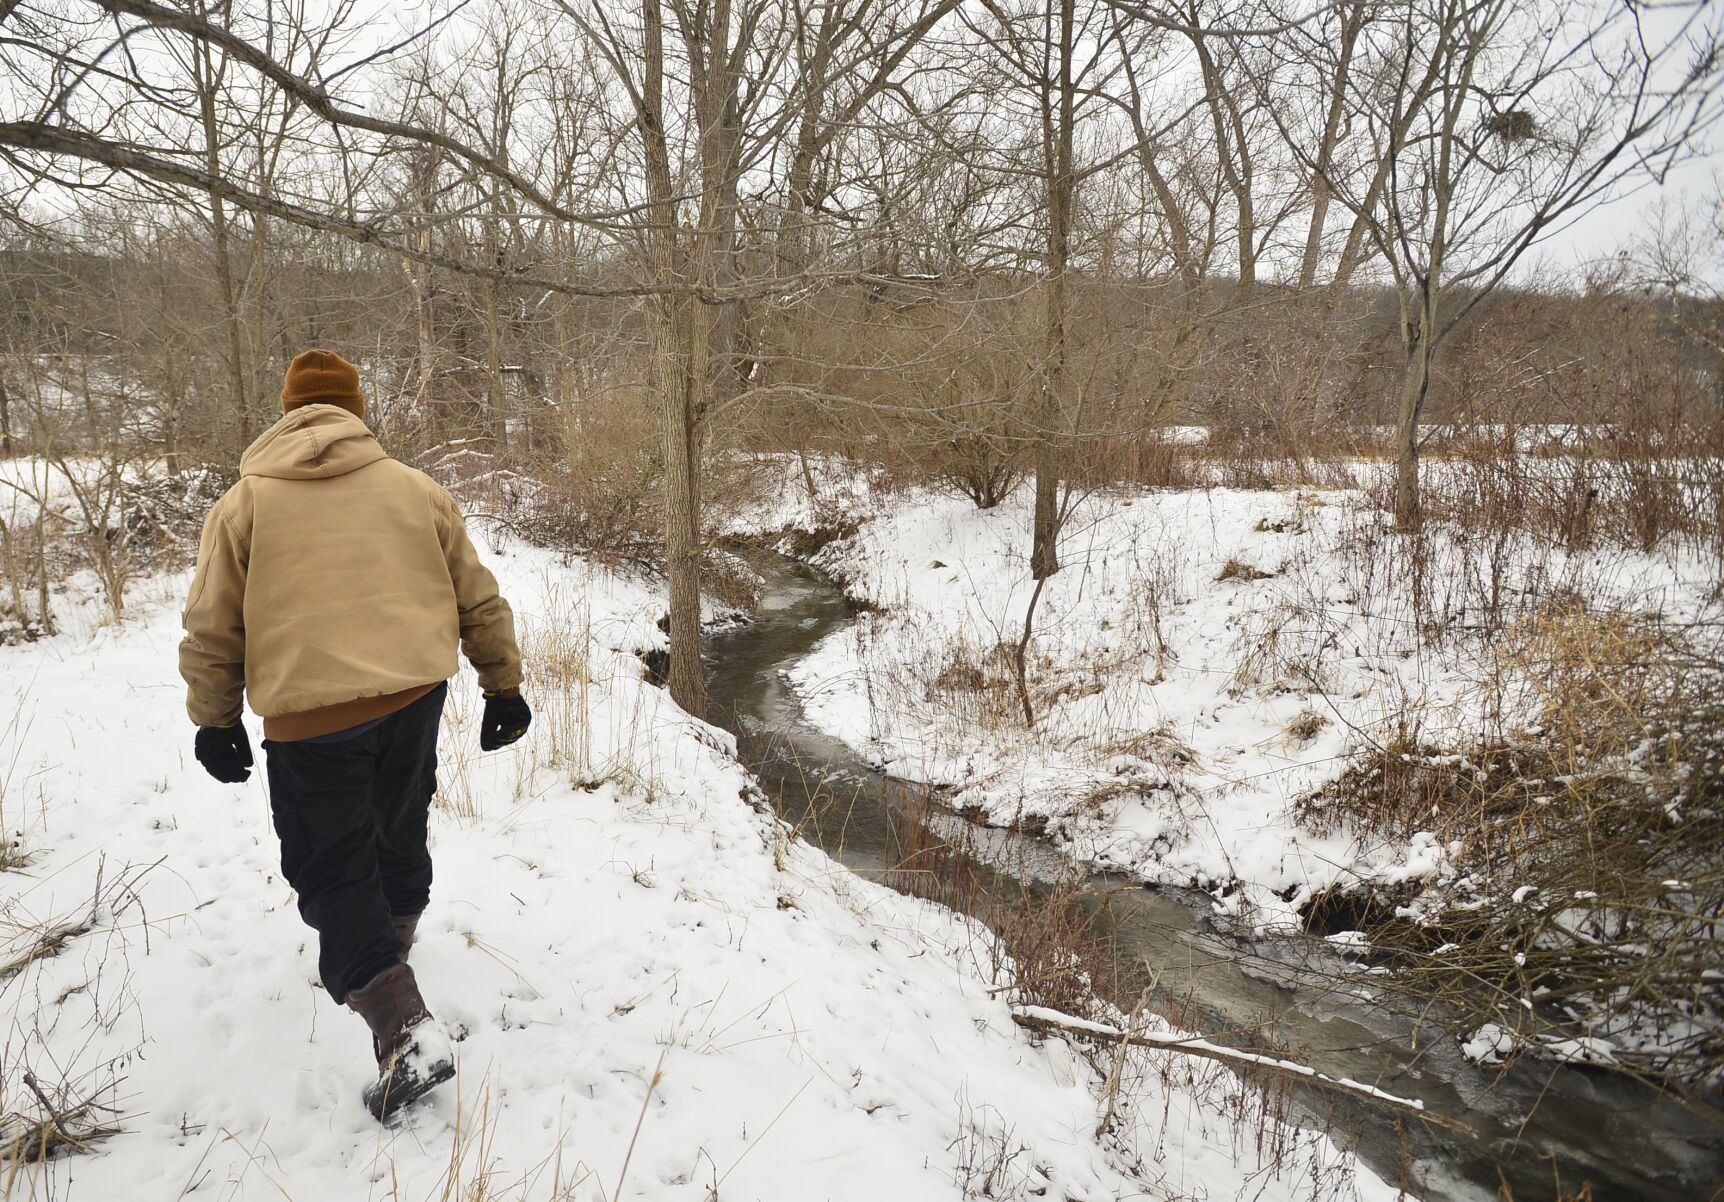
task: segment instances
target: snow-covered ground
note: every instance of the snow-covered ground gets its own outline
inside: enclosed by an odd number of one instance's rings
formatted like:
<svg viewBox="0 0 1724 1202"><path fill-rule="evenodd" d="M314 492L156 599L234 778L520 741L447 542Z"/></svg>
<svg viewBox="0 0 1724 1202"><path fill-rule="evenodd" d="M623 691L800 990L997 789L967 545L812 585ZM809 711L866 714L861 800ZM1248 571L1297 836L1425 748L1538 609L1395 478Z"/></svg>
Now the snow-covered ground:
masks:
<svg viewBox="0 0 1724 1202"><path fill-rule="evenodd" d="M1012 664L1035 585L1028 566L1031 488L986 512L963 498L923 489L869 491L863 478L830 464L817 503L789 483L734 526L751 532L825 524L854 529L814 557L874 610L826 640L791 674L812 720L897 776L942 787L949 803L998 824L1046 831L1080 863L1211 890L1221 911L1263 928L1292 923L1303 904L1323 889L1418 879L1439 867L1444 851L1430 835L1389 843L1342 827L1322 833L1300 824L1292 802L1341 773L1355 751L1412 737L1419 745L1462 746L1516 718L1513 683L1494 651L1516 617L1561 594L1690 617L1704 605L1716 568L1680 555L1566 554L1534 540L1435 530L1417 562L1360 493L1334 490L1150 490L1094 493L1077 503L1063 529L1060 570L1041 594L1026 657L1033 725L1026 722Z"/></svg>
<svg viewBox="0 0 1724 1202"><path fill-rule="evenodd" d="M138 583L122 623L101 623L97 597L63 598L58 637L0 650L0 818L24 859L0 875L5 1036L0 1111L39 1115L26 1072L64 1109L87 1097L113 1107L111 1138L8 1177L8 1196L65 1199L640 1199L1279 1198L1395 1196L1318 1135L1295 1137L1280 1169L1236 1080L1207 1063L1152 1051L1130 1061L1108 1133L1097 1138L1102 1080L1067 1043L1031 1041L990 986L980 930L947 912L858 879L786 833L763 809L725 734L687 718L641 678L635 652L657 642L662 599L633 581L514 544L490 556L520 615L538 721L520 747L479 758L474 683L456 681L443 742L442 805L432 820L437 879L413 958L432 1009L461 1032L459 1081L381 1129L362 1109L358 1093L372 1072L366 1032L315 985L315 950L279 874L261 770L243 787L214 783L195 764L175 661L182 574ZM931 568L942 508L912 530L904 597L933 598L962 570ZM837 645L817 665L834 719L853 712L835 670L851 652ZM1053 611L1073 623L1075 600L1062 593Z"/></svg>
<svg viewBox="0 0 1724 1202"><path fill-rule="evenodd" d="M50 460L35 456L0 457L0 510L14 526L34 522L38 510L43 503L56 511L64 511L74 504L76 490L96 488L108 467L98 458L78 456L57 460Z"/></svg>

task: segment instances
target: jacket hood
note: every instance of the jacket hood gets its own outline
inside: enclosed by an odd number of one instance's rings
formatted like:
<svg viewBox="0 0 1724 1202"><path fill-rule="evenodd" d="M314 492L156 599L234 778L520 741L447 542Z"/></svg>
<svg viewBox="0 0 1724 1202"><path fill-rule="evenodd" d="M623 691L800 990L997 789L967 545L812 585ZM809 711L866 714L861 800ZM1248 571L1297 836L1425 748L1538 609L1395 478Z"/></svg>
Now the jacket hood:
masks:
<svg viewBox="0 0 1724 1202"><path fill-rule="evenodd" d="M240 475L303 480L328 478L345 475L387 457L363 420L346 410L330 404L309 404L293 409L255 440L240 457Z"/></svg>

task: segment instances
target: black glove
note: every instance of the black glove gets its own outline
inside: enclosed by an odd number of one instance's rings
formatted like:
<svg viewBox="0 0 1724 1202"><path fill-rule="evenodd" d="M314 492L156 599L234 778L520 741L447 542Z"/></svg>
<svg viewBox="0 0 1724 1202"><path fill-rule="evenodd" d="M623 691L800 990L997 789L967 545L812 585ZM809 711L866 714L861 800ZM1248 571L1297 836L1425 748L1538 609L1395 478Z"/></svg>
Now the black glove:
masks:
<svg viewBox="0 0 1724 1202"><path fill-rule="evenodd" d="M526 700L515 691L507 695L487 690L484 694L485 704L481 725L480 746L482 751L491 751L513 744L525 734L531 722L531 712Z"/></svg>
<svg viewBox="0 0 1724 1202"><path fill-rule="evenodd" d="M239 783L248 780L254 759L243 723L236 722L226 727L200 727L197 733L194 746L196 759L215 780L225 783Z"/></svg>

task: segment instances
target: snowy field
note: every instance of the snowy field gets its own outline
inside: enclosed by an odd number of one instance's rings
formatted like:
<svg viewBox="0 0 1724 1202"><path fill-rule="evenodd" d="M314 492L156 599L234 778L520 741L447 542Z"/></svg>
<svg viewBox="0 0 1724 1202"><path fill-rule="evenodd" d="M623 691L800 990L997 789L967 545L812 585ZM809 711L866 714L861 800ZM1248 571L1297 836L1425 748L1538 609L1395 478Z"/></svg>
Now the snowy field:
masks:
<svg viewBox="0 0 1724 1202"><path fill-rule="evenodd" d="M1715 567L1680 555L1565 554L1536 540L1433 531L1425 561L1416 564L1360 493L1335 490L1150 490L1094 493L1077 504L1062 532L1060 570L1041 594L1026 657L1034 726L1027 726L1012 665L1034 587L1028 564L1031 487L988 512L957 496L919 489L868 496L867 483L830 466L818 505L788 486L738 528L855 527L814 557L872 610L822 643L792 674L811 719L898 777L939 786L950 804L998 825L1048 832L1078 863L1211 891L1218 911L1260 929L1288 925L1318 891L1423 878L1440 871L1445 849L1428 835L1390 844L1343 828L1322 834L1300 825L1292 803L1340 773L1355 752L1415 735L1420 746L1461 747L1515 724L1515 682L1497 652L1517 618L1564 594L1682 619L1703 609Z"/></svg>
<svg viewBox="0 0 1724 1202"><path fill-rule="evenodd" d="M0 882L6 1034L0 1104L10 1123L41 1112L25 1074L64 1112L93 1099L114 1135L41 1166L6 1172L7 1197L69 1199L582 1199L1061 1199L1392 1198L1396 1192L1346 1163L1326 1138L1276 1129L1224 1070L1184 1057L1148 1052L1127 1062L1114 1116L1099 1137L1101 1077L1063 1041L1031 1041L991 989L980 931L946 912L859 879L786 834L762 808L724 733L688 719L641 679L635 652L656 643L661 598L629 580L517 546L491 547L490 559L520 615L537 723L521 746L480 759L476 685L456 681L442 749L444 804L432 816L437 879L413 958L432 1009L460 1031L458 1081L381 1129L358 1100L372 1069L365 1029L316 986L314 949L279 876L261 769L242 787L216 784L194 762L175 661L183 574L138 583L121 624L108 623L88 578L59 599L60 635L0 650L0 815L14 844ZM1009 573L985 576L1003 529L933 504L889 518L832 561L918 622L952 604L972 621L1011 609ZM1175 830L1189 860L1236 843L1265 875L1280 824L1264 793L1245 793L1210 835L1175 826L1147 799L1119 806L1086 831L1091 855L1142 863L1154 830ZM988 749L909 745L891 713L869 720L853 693L858 651L840 642L805 677L832 723L931 776L960 780ZM1049 611L1076 652L1104 647L1084 626L1100 581L1128 582L1099 564L1058 589ZM1292 702L1240 702L1212 720L1235 741L1279 721ZM1225 603L1213 596L1188 610L1194 631L1225 621ZM1207 772L1247 775L1268 751L1224 761L1209 749ZM1177 721L1186 730L1216 705L1194 694ZM985 771L995 782L1028 769L996 757ZM1346 848L1309 844L1294 853L1315 863Z"/></svg>

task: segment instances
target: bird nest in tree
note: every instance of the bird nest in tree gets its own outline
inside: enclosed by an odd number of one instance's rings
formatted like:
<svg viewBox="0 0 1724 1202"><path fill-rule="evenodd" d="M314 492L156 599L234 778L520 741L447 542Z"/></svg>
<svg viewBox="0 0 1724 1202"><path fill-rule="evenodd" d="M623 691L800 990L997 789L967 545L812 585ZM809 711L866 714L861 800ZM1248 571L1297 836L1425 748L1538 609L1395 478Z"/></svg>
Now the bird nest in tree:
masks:
<svg viewBox="0 0 1724 1202"><path fill-rule="evenodd" d="M1485 125L1487 132L1509 143L1518 143L1526 141L1534 137L1537 131L1537 126L1533 115L1525 109L1512 109L1506 111L1492 114L1486 118Z"/></svg>

